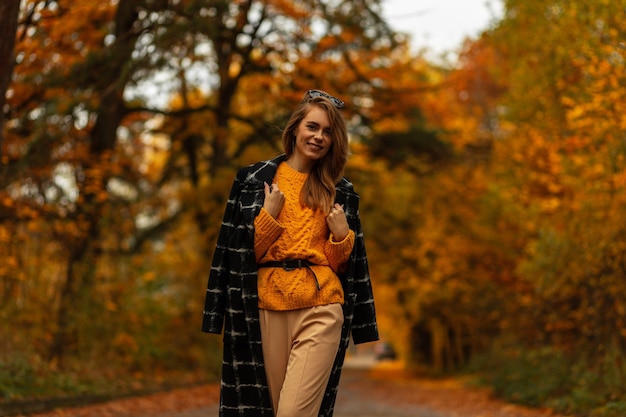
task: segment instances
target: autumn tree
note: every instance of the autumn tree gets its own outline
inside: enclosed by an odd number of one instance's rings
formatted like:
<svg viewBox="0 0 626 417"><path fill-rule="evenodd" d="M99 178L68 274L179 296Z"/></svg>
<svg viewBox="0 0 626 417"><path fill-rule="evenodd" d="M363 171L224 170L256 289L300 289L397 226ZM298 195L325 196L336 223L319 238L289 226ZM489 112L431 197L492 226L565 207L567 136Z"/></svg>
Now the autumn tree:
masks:
<svg viewBox="0 0 626 417"><path fill-rule="evenodd" d="M145 329L181 331L180 322L192 322L199 311L207 257L235 166L277 152L278 129L305 89L318 88L341 91L345 81L358 78L363 100L375 96L365 89L368 78L380 73L391 61L380 61L373 69L364 61L355 66L359 48L370 57L391 51L404 41L393 36L381 18L378 1L359 1L342 3L251 1L240 2L131 0L75 3L32 0L23 3L18 31L15 77L10 90L3 168L7 174L2 179L2 244L8 260L0 270L7 300L2 309L3 317L20 317L16 322L2 321L7 331L21 327L30 331L2 341L15 352L30 343L28 350L55 366L95 355L105 361L124 360L132 369L140 369L159 355L193 361L186 351L203 357L202 349L186 349L179 355L165 355ZM359 114L366 101L353 101L348 114ZM27 314L22 306L33 303L47 308ZM109 335L113 349L98 347L103 335ZM330 82L325 67L335 64L337 78ZM155 262L155 253L165 253L171 263ZM189 250L191 262L178 259ZM347 88L344 97L355 92Z"/></svg>
<svg viewBox="0 0 626 417"><path fill-rule="evenodd" d="M375 248L373 267L384 286L381 292L388 318L396 323L390 336L411 361L427 365L439 372L457 369L488 348L494 335L498 333L503 317L500 300L515 289L513 273L515 241L498 240L506 224L501 222L502 210L490 187L493 164L493 145L500 133L497 123L497 104L506 89L494 67L496 56L486 34L483 39L468 43L460 55L458 66L454 68L423 67L421 72L414 71L424 83L412 85L419 91L419 104L406 119L383 119L388 131L381 130L369 146L378 153L371 156L390 160L385 169L390 172L378 173L368 180L377 184L374 195L366 195L375 202L364 211L377 213L372 240ZM386 260L389 252L396 254L392 263ZM381 201L391 203L377 208Z"/></svg>
<svg viewBox="0 0 626 417"><path fill-rule="evenodd" d="M502 392L514 392L516 383L531 386L538 380L547 381L540 389L516 394L534 402L540 396L559 402L564 409L608 407L606 398L623 399L622 383L626 369L622 365L625 352L623 308L615 295L624 291L623 242L624 207L622 178L624 174L623 120L624 50L619 44L625 29L622 21L616 18L625 5L622 1L592 2L505 1L506 12L502 21L493 31L489 44L493 49L495 61L492 72L507 87L493 107L498 134L492 153L491 195L505 210L498 224L507 226L499 240L507 247L506 242L515 243L517 254L512 272L517 291L511 294L504 318L509 324L494 345L493 357L519 364L490 361L490 369L502 370L497 377L502 383ZM576 403L574 392L584 392L589 396L586 407ZM558 362L560 369L549 368Z"/></svg>

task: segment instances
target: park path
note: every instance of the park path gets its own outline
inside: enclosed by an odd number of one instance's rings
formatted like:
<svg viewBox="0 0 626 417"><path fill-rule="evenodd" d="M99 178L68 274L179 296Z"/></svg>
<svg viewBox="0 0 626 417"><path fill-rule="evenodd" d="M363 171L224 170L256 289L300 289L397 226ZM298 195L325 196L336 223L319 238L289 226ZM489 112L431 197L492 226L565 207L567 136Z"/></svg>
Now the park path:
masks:
<svg viewBox="0 0 626 417"><path fill-rule="evenodd" d="M399 364L391 362L376 362L371 355L348 358L343 372L336 404L334 417L563 417L546 410L531 409L506 403L492 397L487 389L469 388L461 379L444 379L419 378L404 371ZM139 397L121 399L89 406L61 409L34 415L29 417L217 417L219 390L218 383L199 387L182 389Z"/></svg>
<svg viewBox="0 0 626 417"><path fill-rule="evenodd" d="M397 383L392 379L379 379L372 376L371 371L378 363L372 355L363 355L351 358L347 361L342 374L338 397L336 403L334 417L450 417L438 413L418 404L406 403L406 398L414 394L411 388L401 382ZM149 413L137 417L217 417L219 407L215 404L196 409L159 413ZM399 392L404 400L397 401ZM392 391L396 395L389 395Z"/></svg>

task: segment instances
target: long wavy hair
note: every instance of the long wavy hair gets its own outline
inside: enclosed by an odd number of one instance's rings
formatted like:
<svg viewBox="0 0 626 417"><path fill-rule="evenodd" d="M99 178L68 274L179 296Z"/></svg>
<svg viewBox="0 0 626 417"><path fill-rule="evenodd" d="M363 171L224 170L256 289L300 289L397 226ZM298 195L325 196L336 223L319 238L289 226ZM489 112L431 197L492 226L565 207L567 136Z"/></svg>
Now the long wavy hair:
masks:
<svg viewBox="0 0 626 417"><path fill-rule="evenodd" d="M324 97L309 98L305 97L298 108L293 112L282 133L282 138L285 154L288 159L294 152L295 146L295 132L300 123L314 106L319 107L327 113L330 124L331 147L325 156L316 162L303 187L300 197L300 204L313 208L317 208L325 212L329 211L335 200L335 185L342 179L349 152L348 135L345 121L341 113L330 100Z"/></svg>

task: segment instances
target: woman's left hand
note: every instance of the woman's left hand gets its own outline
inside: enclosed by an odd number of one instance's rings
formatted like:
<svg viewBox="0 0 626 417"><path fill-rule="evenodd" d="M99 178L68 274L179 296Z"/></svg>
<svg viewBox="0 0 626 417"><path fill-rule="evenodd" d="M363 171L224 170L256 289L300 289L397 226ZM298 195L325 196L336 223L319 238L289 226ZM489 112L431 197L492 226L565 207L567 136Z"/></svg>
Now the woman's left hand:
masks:
<svg viewBox="0 0 626 417"><path fill-rule="evenodd" d="M345 213L341 204L335 203L326 219L327 224L332 234L335 241L340 242L345 239L349 232L349 227Z"/></svg>

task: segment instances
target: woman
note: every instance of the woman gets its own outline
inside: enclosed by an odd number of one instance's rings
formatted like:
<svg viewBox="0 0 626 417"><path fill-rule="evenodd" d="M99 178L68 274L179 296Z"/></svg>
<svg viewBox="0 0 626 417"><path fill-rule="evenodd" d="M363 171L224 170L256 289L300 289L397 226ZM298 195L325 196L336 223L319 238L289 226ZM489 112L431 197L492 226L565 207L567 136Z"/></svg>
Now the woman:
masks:
<svg viewBox="0 0 626 417"><path fill-rule="evenodd" d="M379 340L368 268L358 209L358 195L343 174L348 152L348 138L344 119L339 109L345 105L342 101L319 90L309 90L285 127L282 136L285 153L271 160L260 162L241 169L234 180L221 227L209 276L202 329L213 334L225 330L220 407L220 417L240 416L295 417L332 416L341 369L351 334L355 344Z"/></svg>

